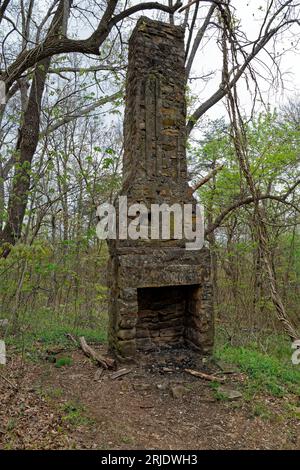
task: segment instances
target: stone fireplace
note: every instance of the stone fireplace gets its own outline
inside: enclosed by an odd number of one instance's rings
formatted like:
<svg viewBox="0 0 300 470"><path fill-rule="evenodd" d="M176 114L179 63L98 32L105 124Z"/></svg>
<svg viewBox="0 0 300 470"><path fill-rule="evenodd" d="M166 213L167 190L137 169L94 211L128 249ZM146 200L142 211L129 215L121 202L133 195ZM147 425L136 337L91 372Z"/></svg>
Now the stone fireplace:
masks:
<svg viewBox="0 0 300 470"><path fill-rule="evenodd" d="M210 252L205 247L200 250L186 250L186 239L176 239L171 235L169 239L118 239L109 241L109 282L110 292L109 315L109 344L120 359L135 359L139 351L150 351L154 349L187 344L205 355L211 351L213 344L213 309L212 286L210 278ZM141 17L137 24L129 41L129 62L127 76L124 140L123 181L120 196L126 196L128 205L144 203L148 208L151 204L196 204L188 184L185 128L186 120L184 50L184 30L180 27ZM116 203L117 221L121 220ZM135 217L128 217L129 224Z"/></svg>

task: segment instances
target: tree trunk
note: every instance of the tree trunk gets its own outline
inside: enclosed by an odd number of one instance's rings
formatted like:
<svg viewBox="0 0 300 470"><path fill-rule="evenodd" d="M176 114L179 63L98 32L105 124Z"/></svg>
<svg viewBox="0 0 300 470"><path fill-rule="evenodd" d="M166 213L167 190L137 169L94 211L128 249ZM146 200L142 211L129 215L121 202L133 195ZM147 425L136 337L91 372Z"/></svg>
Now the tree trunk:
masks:
<svg viewBox="0 0 300 470"><path fill-rule="evenodd" d="M15 171L12 186L9 197L7 213L8 212L7 222L4 228L0 234L0 256L7 257L12 247L20 239L22 231L22 227L29 195L31 176L32 161L38 144L40 127L41 104L46 82L47 74L50 66L51 58L49 57L36 64L33 76L28 102L24 113L22 126L21 126L15 152ZM61 0L58 8L55 14L47 36L58 35L61 31L61 26L64 20L64 12L65 0Z"/></svg>

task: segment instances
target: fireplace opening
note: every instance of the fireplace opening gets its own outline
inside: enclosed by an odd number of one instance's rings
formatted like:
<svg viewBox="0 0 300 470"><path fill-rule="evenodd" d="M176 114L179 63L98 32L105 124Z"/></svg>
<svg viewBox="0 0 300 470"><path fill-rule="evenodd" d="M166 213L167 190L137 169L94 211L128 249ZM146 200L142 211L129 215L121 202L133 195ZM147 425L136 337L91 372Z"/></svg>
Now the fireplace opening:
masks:
<svg viewBox="0 0 300 470"><path fill-rule="evenodd" d="M138 304L138 315L136 329L136 344L137 350L144 351L149 351L160 347L185 345L186 340L193 339L193 331L199 310L199 303L196 299L201 289L199 285L194 285L190 286L170 286L150 288L141 288L137 289Z"/></svg>

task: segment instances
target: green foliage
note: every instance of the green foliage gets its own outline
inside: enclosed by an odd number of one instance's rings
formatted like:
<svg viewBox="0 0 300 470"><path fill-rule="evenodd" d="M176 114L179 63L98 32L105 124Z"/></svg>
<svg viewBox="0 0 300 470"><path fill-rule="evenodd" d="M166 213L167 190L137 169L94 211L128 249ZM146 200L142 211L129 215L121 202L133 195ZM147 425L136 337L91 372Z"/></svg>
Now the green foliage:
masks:
<svg viewBox="0 0 300 470"><path fill-rule="evenodd" d="M266 420L270 420L274 418L274 415L267 405L262 402L256 402L258 403L253 403L252 412L253 416L255 417L259 417Z"/></svg>
<svg viewBox="0 0 300 470"><path fill-rule="evenodd" d="M63 405L62 409L65 414L62 419L66 422L74 426L76 426L83 425L83 426L92 424L94 422L86 415L86 411L83 405L76 401L68 401L67 403Z"/></svg>
<svg viewBox="0 0 300 470"><path fill-rule="evenodd" d="M107 333L106 318L104 318L102 327L98 325L84 328L79 326L75 327L67 323L58 325L53 320L53 312L49 311L46 317L37 312L34 313L34 323L31 324L23 322L22 327L22 333L16 336L9 334L6 339L7 346L11 347L20 352L25 351L27 359L35 361L40 360L42 350L46 351L49 347L58 345L64 347L72 347L72 344L66 335L70 333L75 337L84 336L88 343L105 343L107 339Z"/></svg>
<svg viewBox="0 0 300 470"><path fill-rule="evenodd" d="M64 393L63 389L62 388L49 386L45 389L38 389L37 391L41 396L47 400L57 400L63 397Z"/></svg>
<svg viewBox="0 0 300 470"><path fill-rule="evenodd" d="M272 355L260 352L254 345L247 347L233 347L229 345L225 345L218 348L215 354L217 359L221 359L230 363L237 365L241 371L247 374L248 380L245 385L244 394L250 401L254 395L260 392L265 392L277 397L282 397L290 393L300 396L300 368L292 365L291 360L292 348L287 356L286 348L280 351L274 351ZM280 345L280 337L278 343Z"/></svg>
<svg viewBox="0 0 300 470"><path fill-rule="evenodd" d="M94 234L87 231L80 241L68 240L54 248L51 244L45 241L38 241L31 246L19 244L12 251L7 259L0 258L0 296L2 307L1 317L8 318L9 326L6 336L7 345L25 353L28 358L35 360L39 357L38 352L52 344L71 345L65 334L70 333L77 337L85 336L88 342L105 342L107 325L107 289L104 284L105 276L107 253L105 244L100 250L96 248L89 248L91 238Z"/></svg>
<svg viewBox="0 0 300 470"><path fill-rule="evenodd" d="M55 366L56 368L60 368L66 366L71 366L73 362L72 358L68 357L62 357L56 360Z"/></svg>
<svg viewBox="0 0 300 470"><path fill-rule="evenodd" d="M224 164L223 169L199 190L199 197L205 208L205 215L207 226L219 220L211 241L211 248L215 259L216 275L218 286L217 313L229 327L229 334L234 336L239 334L239 330L243 327L254 332L258 329L277 329L278 325L272 321L276 313L270 294L268 279L257 241L257 234L254 222L254 206L252 202L245 204L251 195L242 173L232 140L230 127L222 119L211 123L200 141L189 148L190 163L198 179L220 163ZM271 195L278 199L265 199L260 203L268 230L268 247L273 258L279 292L286 307L289 316L296 324L298 320L298 307L300 299L300 292L297 287L300 281L300 254L298 224L299 188L295 188L291 195L287 196L291 187L299 178L298 166L300 146L299 127L291 120L279 118L276 112L266 112L248 121L244 129L247 140L247 157L257 190L262 195Z"/></svg>
<svg viewBox="0 0 300 470"><path fill-rule="evenodd" d="M281 178L284 172L292 176L298 161L300 146L299 132L291 123L279 121L276 113L261 114L250 122L245 130L248 144L248 156L252 172L257 183L260 187L261 193L264 193ZM194 146L191 150L191 160L195 165L198 160L203 165L223 162L226 166L220 171L212 184L205 185L201 190L201 198L206 204L213 200L216 207L222 208L236 197L244 186L244 182L241 178L240 171L229 129L223 121L214 121L199 146ZM281 181L280 191L284 190ZM274 187L274 193L278 188Z"/></svg>
<svg viewBox="0 0 300 470"><path fill-rule="evenodd" d="M227 395L219 390L220 384L219 382L212 381L209 385L212 390L213 390L214 394L214 398L219 401L227 401L228 399Z"/></svg>

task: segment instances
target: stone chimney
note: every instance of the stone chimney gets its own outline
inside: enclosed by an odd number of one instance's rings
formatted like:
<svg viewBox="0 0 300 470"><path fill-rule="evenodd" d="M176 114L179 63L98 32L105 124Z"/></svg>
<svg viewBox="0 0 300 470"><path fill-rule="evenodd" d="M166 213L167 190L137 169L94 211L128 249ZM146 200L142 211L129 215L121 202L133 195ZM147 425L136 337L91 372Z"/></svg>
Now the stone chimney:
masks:
<svg viewBox="0 0 300 470"><path fill-rule="evenodd" d="M110 293L109 316L109 345L121 359L135 359L138 352L186 344L206 354L211 351L213 344L213 309L212 286L210 278L210 254L207 248L193 251L186 251L186 239L171 239L145 240L119 239L110 241L109 281ZM119 196L127 196L128 205L144 203L149 208L151 204L188 204L197 205L188 185L186 154L186 119L184 49L184 31L181 27L141 17L132 34L129 45L129 57L127 77L124 139L123 184ZM121 217L116 204L118 222ZM133 219L128 216L128 224Z"/></svg>

